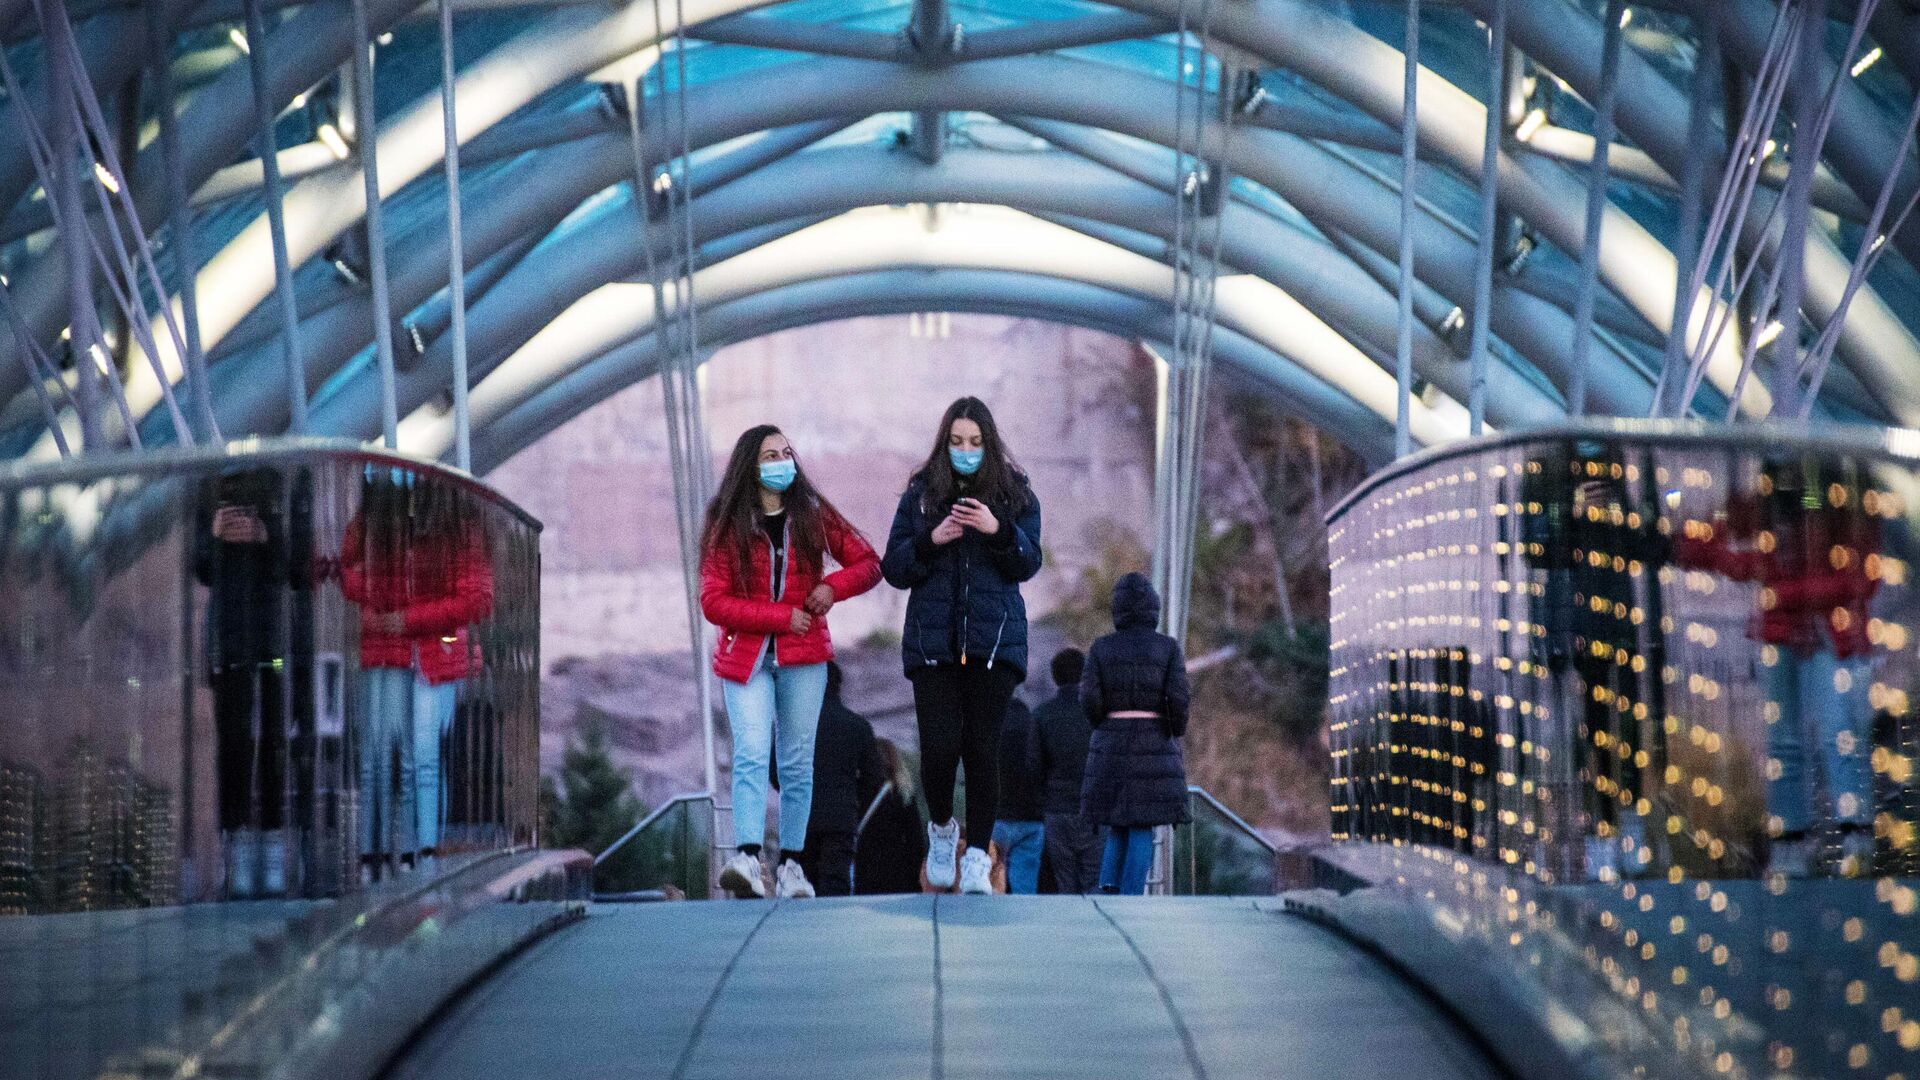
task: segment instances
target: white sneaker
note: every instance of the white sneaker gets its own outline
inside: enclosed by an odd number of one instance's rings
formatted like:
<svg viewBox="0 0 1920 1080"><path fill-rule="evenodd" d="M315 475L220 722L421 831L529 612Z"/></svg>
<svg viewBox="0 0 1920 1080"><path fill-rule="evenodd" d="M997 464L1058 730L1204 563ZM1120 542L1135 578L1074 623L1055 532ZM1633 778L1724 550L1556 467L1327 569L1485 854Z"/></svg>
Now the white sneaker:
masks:
<svg viewBox="0 0 1920 1080"><path fill-rule="evenodd" d="M743 852L737 852L723 867L719 880L721 889L737 899L764 899L767 895L760 862L757 856Z"/></svg>
<svg viewBox="0 0 1920 1080"><path fill-rule="evenodd" d="M810 899L816 897L815 889L807 879L801 867L791 859L782 862L777 875L776 896L780 899Z"/></svg>
<svg viewBox="0 0 1920 1080"><path fill-rule="evenodd" d="M944 826L928 825L929 848L925 866L925 876L930 887L941 890L949 889L955 884L959 824L951 818Z"/></svg>
<svg viewBox="0 0 1920 1080"><path fill-rule="evenodd" d="M962 857L960 865L960 890L963 894L988 895L993 892L991 880L992 859L986 850L971 846Z"/></svg>

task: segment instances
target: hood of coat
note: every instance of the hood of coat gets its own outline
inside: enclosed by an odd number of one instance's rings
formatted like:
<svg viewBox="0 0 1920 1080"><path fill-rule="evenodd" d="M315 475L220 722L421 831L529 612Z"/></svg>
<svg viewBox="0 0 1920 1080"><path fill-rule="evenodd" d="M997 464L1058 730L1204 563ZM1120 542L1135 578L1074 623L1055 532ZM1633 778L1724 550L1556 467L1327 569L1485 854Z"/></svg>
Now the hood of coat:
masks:
<svg viewBox="0 0 1920 1080"><path fill-rule="evenodd" d="M1157 627L1162 604L1160 598L1146 575L1137 572L1124 575L1115 583L1112 601L1112 614L1115 627L1120 630Z"/></svg>

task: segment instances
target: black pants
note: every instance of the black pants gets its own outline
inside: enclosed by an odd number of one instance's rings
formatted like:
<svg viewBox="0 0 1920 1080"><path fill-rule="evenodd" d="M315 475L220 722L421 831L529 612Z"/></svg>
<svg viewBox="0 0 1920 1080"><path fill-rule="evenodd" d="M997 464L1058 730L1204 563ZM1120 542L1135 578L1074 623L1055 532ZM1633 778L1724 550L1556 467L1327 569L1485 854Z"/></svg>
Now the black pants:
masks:
<svg viewBox="0 0 1920 1080"><path fill-rule="evenodd" d="M920 743L922 783L931 822L941 826L953 817L954 793L958 769L964 764L967 778L966 837L968 844L984 849L990 840L998 807L998 744L1005 713L1021 675L1015 669L943 664L916 671L912 677Z"/></svg>
<svg viewBox="0 0 1920 1080"><path fill-rule="evenodd" d="M286 713L281 674L269 665L243 665L214 672L211 677L215 725L215 764L220 826L224 831L245 827L276 830L284 825L286 805L292 795L287 786L288 747Z"/></svg>
<svg viewBox="0 0 1920 1080"><path fill-rule="evenodd" d="M1061 894L1084 894L1098 892L1104 841L1099 828L1082 815L1050 813L1045 816L1045 844L1058 890Z"/></svg>
<svg viewBox="0 0 1920 1080"><path fill-rule="evenodd" d="M801 865L818 896L852 896L852 880L855 849L853 834L844 832L811 833L808 838Z"/></svg>

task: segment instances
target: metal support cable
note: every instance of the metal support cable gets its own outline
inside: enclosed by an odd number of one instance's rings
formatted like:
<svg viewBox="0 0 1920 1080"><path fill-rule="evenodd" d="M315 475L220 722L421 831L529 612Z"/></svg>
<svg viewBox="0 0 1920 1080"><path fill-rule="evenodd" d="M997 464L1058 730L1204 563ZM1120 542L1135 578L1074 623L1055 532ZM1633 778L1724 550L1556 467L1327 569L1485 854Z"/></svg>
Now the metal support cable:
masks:
<svg viewBox="0 0 1920 1080"><path fill-rule="evenodd" d="M451 0L439 0L442 80L441 94L445 145L449 250L449 301L453 380L452 385L456 465L463 470L471 470L471 441L469 423L469 385L466 331L465 276L461 212L461 189L456 107L456 93Z"/></svg>
<svg viewBox="0 0 1920 1080"><path fill-rule="evenodd" d="M76 221L84 217L76 168L78 154L72 142L77 135L61 110L53 110L54 138L40 145L30 108L18 109L28 137L26 141L50 211L54 213L68 276L69 323L67 337L76 372L78 416L83 451L99 450L106 445L98 422L99 372L89 358L100 341L85 240L77 228L60 228L58 223ZM47 50L48 92L53 101L65 95L73 75L67 51L57 47L58 33L47 14L48 6L64 0L34 0L44 37L55 46ZM0 74L4 74L10 97L24 104L18 83L0 51Z"/></svg>
<svg viewBox="0 0 1920 1080"><path fill-rule="evenodd" d="M1841 299L1812 349L1808 352L1804 367L1808 387L1800 403L1800 418L1806 418L1819 394L1843 330L1847 314L1853 301L1871 273L1890 246L1891 237L1897 235L1920 205L1920 191L1910 198L1890 228L1886 227L1886 218L1898 185L1901 170L1899 166L1913 149L1920 134L1920 94L1916 94L1912 108L1907 118L1898 151L1876 201Z"/></svg>
<svg viewBox="0 0 1920 1080"><path fill-rule="evenodd" d="M1688 140L1699 152L1688 155L1681 178L1680 210L1676 248L1677 272L1675 312L1667 338L1664 361L1654 395L1651 416L1685 415L1691 402L1675 400L1682 378L1680 371L1686 361L1688 338L1698 300L1698 288L1688 288L1704 255L1700 233L1705 210L1704 192L1709 154L1706 149L1713 132L1710 111L1712 97L1721 80L1721 55L1719 37L1705 20L1695 20L1702 42L1692 77Z"/></svg>
<svg viewBox="0 0 1920 1080"><path fill-rule="evenodd" d="M1793 147L1787 189L1773 210L1786 217L1778 253L1770 269L1743 351L1742 366L1726 418L1737 418L1744 386L1753 373L1762 337L1778 341L1771 387L1777 409L1795 415L1800 414L1800 349L1803 318L1800 307L1805 291L1805 248L1811 221L1813 180L1845 85L1845 74L1863 42L1867 24L1879 0L1863 0L1844 58L1822 94L1814 93L1826 55L1827 0L1803 0L1801 33L1789 63L1793 71L1792 84L1799 88L1794 104L1794 126L1798 136Z"/></svg>
<svg viewBox="0 0 1920 1080"><path fill-rule="evenodd" d="M1475 287L1469 351L1469 426L1472 437L1483 435L1491 338L1490 325L1493 296L1495 250L1498 239L1498 169L1506 123L1507 71L1507 0L1495 0L1488 25L1490 65L1486 126L1479 194L1480 198L1479 234L1476 248Z"/></svg>
<svg viewBox="0 0 1920 1080"><path fill-rule="evenodd" d="M181 149L172 78L172 36L162 4L145 4L151 71L169 206L169 225L175 288L180 296L180 313L185 349L182 361L190 399L201 426L200 435L219 443L222 435L213 406L210 380L200 334L197 288L198 261L195 251L194 212L186 186L184 156ZM169 296L168 289L160 288L160 297Z"/></svg>
<svg viewBox="0 0 1920 1080"><path fill-rule="evenodd" d="M22 362L26 367L31 387L40 405L59 454L64 459L72 454L59 415L59 411L46 387L49 377L58 385L57 374L15 309L5 278L0 275L0 307L20 349Z"/></svg>
<svg viewBox="0 0 1920 1080"><path fill-rule="evenodd" d="M365 194L369 274L376 359L381 389L382 440L387 449L397 449L398 408L392 327L393 318L387 261L383 202L378 173L378 128L374 102L372 49L374 42L364 0L351 0L354 40L352 64L354 132Z"/></svg>
<svg viewBox="0 0 1920 1080"><path fill-rule="evenodd" d="M1401 155L1402 159L1400 240L1398 256L1399 282L1398 328L1396 358L1397 411L1395 425L1396 456L1404 457L1411 453L1411 404L1413 373L1414 301L1416 265L1414 231L1417 209L1418 145L1418 95L1420 44L1421 0L1407 0Z"/></svg>
<svg viewBox="0 0 1920 1080"><path fill-rule="evenodd" d="M1595 147L1588 178L1588 198L1578 284L1575 301L1571 375L1567 408L1574 417L1586 414L1588 371L1592 347L1595 300L1599 285L1599 257L1606 210L1609 206L1610 154L1615 135L1620 69L1624 34L1625 0L1607 0L1600 88L1595 107Z"/></svg>
<svg viewBox="0 0 1920 1080"><path fill-rule="evenodd" d="M1728 326L1738 315L1738 297L1744 293L1746 274L1742 275L1743 284L1734 296L1725 296L1726 285L1738 262L1738 249L1760 174L1769 155L1765 145L1784 98L1802 12L1790 2L1782 7L1763 59L1756 72L1740 128L1732 144L1714 208L1688 287L1690 292L1697 295L1711 266L1718 262L1719 274L1710 294L1717 304L1688 358L1688 372L1677 406L1683 408L1692 401L1704 379L1706 368ZM1770 223L1761 229L1763 236L1770 231Z"/></svg>
<svg viewBox="0 0 1920 1080"><path fill-rule="evenodd" d="M115 268L98 249L98 239L89 226L89 237L102 264L102 272L114 292L131 331L145 353L174 426L176 437L183 445L193 446L193 431L178 404L152 332L152 321L141 291L141 270L162 304L162 316L177 357L185 356L186 342L167 297L166 284L157 267L132 195L132 187L115 149L116 135L108 124L89 79L75 79L63 104L69 119L82 134L79 144L85 154L86 171L102 179L93 189L117 260L120 277L115 279ZM64 11L54 7L51 17L62 21L60 40L75 71L85 70L83 62ZM116 201L130 228L124 232L113 207ZM133 245L127 245L127 231L132 233Z"/></svg>
<svg viewBox="0 0 1920 1080"><path fill-rule="evenodd" d="M264 190L282 326L283 355L287 371L291 434L304 434L307 424L307 399L305 369L299 334L299 318L284 220L283 187L277 160L276 117L269 91L267 67L267 38L260 0L243 0L247 49L259 142L258 153L262 167Z"/></svg>

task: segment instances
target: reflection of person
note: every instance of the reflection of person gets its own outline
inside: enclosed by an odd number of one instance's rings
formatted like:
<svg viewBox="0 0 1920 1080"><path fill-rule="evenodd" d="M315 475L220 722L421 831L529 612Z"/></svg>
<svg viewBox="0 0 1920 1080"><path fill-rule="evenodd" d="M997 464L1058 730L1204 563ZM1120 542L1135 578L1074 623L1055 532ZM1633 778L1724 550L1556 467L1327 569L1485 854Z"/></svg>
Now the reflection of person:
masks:
<svg viewBox="0 0 1920 1080"><path fill-rule="evenodd" d="M1005 864L1008 893L1029 895L1036 893L1044 836L1041 784L1033 766L1033 747L1036 739L1033 715L1024 702L1016 698L1009 703L1001 731L998 762L999 806L992 838Z"/></svg>
<svg viewBox="0 0 1920 1080"><path fill-rule="evenodd" d="M1642 801L1651 797L1650 781L1661 774L1664 756L1658 730L1665 711L1660 669L1664 652L1660 637L1656 576L1667 558L1666 541L1657 531L1658 507L1635 502L1616 448L1585 442L1561 445L1543 455L1543 471L1528 478L1527 497L1543 505L1528 530L1542 547L1531 558L1548 573L1537 616L1547 630L1546 653L1556 675L1569 666L1578 677L1580 735L1574 742L1574 765L1588 780L1586 806L1599 835L1590 837L1585 855L1589 874L1621 871L1620 858L1628 844L1643 862L1646 856Z"/></svg>
<svg viewBox="0 0 1920 1080"><path fill-rule="evenodd" d="M813 752L813 792L801 868L820 896L845 896L851 893L856 838L862 817L889 777L869 721L848 707L841 697L842 675L837 663L830 662Z"/></svg>
<svg viewBox="0 0 1920 1080"><path fill-rule="evenodd" d="M204 489L201 519L205 524L195 543L195 576L208 587L207 661L214 708L215 776L228 897L281 894L289 885L286 828L289 810L306 813L311 794L311 782L289 787L289 709L298 714L311 693L302 677L311 648L307 561L310 521L304 484L297 484L290 508L282 476L274 468L256 468L215 477ZM305 742L310 742L311 708L305 709ZM308 779L296 768L296 783Z"/></svg>
<svg viewBox="0 0 1920 1080"><path fill-rule="evenodd" d="M490 614L493 596L492 567L481 522L467 516L458 492L449 484L399 470L377 467L368 469L359 513L348 525L342 547L342 590L361 610L361 655L365 705L359 751L359 785L364 799L360 830L362 857L375 863L389 855L437 854L444 811L441 743L453 719L458 691L474 665L467 627Z"/></svg>
<svg viewBox="0 0 1920 1080"><path fill-rule="evenodd" d="M793 857L805 849L812 807L815 740L833 652L826 618L831 606L869 590L880 577L878 557L862 536L808 480L787 438L774 426L751 427L738 438L719 488L708 509L702 543L700 602L704 617L722 631L712 657L713 673L721 680L733 741L732 800L736 852L721 870L720 885L737 898L767 895L759 857L766 830L767 782L770 763L777 764L780 787L780 852ZM816 890L795 858L776 859L778 897L812 897ZM829 555L842 569L826 572Z"/></svg>
<svg viewBox="0 0 1920 1080"><path fill-rule="evenodd" d="M1867 632L1869 603L1878 585L1867 564L1880 548L1878 522L1862 508L1858 482L1808 461L1772 464L1760 478L1759 498L1734 500L1712 523L1695 523L1689 535L1675 546L1685 564L1761 585L1760 604L1748 636L1762 644L1768 700L1770 869L1791 874L1808 873L1815 854L1809 834L1818 815L1834 822L1844 859L1863 860L1872 850L1871 704L1872 658ZM1824 780L1829 803L1816 813L1814 771Z"/></svg>
<svg viewBox="0 0 1920 1080"><path fill-rule="evenodd" d="M1079 649L1066 648L1054 656L1050 671L1059 692L1034 710L1033 768L1042 786L1045 848L1058 891L1067 895L1096 891L1102 851L1098 828L1081 813L1081 790L1092 727L1078 695L1084 670L1085 656Z"/></svg>
<svg viewBox="0 0 1920 1080"><path fill-rule="evenodd" d="M1089 653L1081 685L1082 705L1093 727L1083 783L1082 814L1108 831L1099 879L1102 893L1143 894L1152 859L1154 828L1190 821L1181 737L1186 732L1190 697L1184 654L1177 640L1155 631L1162 604L1146 576L1130 572L1116 583L1111 601L1115 631L1096 640Z"/></svg>
<svg viewBox="0 0 1920 1080"><path fill-rule="evenodd" d="M860 895L911 893L920 891L920 875L927 842L925 823L914 798L913 774L896 746L887 739L877 739L876 746L884 767L885 785L868 807L858 833L854 880L855 892Z"/></svg>
<svg viewBox="0 0 1920 1080"><path fill-rule="evenodd" d="M1042 564L1040 505L1024 473L1013 460L985 403L969 396L955 401L944 414L931 454L912 477L898 505L886 547L884 570L889 584L910 591L901 641L905 670L913 686L920 741L922 777L930 819L926 878L931 889L989 894L992 859L987 849L997 812L997 741L1006 706L1026 672L1028 626L1020 585L1036 576ZM965 854L960 826L953 818L955 786L963 763L967 780Z"/></svg>

